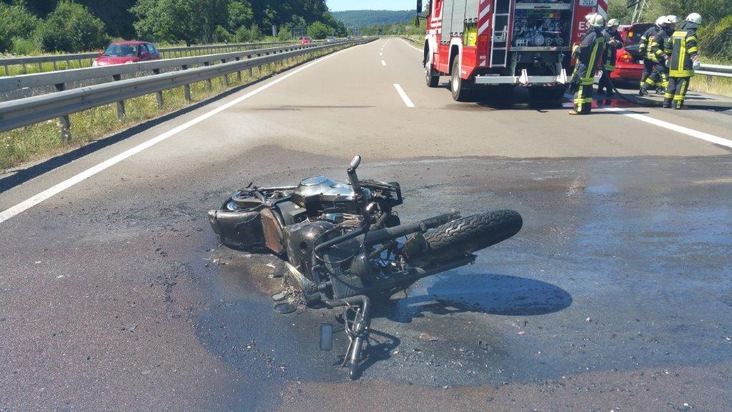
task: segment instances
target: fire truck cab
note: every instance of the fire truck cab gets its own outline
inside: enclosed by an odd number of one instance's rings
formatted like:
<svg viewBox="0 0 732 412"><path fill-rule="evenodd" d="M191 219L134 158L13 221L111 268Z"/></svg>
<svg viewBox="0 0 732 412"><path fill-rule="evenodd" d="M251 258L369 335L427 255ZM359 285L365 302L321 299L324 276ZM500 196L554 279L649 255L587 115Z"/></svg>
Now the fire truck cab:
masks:
<svg viewBox="0 0 732 412"><path fill-rule="evenodd" d="M579 43L587 28L585 17L588 13L597 12L605 16L607 9L607 0L429 0L426 9L427 28L424 43L424 63L426 84L430 87L437 87L440 76L450 76L450 88L455 101L468 100L475 91L484 90L489 93L516 87L527 87L531 99L538 101L558 100L562 98L568 82L572 45ZM418 12L422 4L418 1Z"/></svg>

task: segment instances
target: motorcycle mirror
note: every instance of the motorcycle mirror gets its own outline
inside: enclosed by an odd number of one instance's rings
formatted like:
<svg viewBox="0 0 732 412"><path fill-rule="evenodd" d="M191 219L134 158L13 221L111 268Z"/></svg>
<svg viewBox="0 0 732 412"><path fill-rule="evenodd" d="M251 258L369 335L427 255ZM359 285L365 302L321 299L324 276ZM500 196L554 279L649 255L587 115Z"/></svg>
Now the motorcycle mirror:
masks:
<svg viewBox="0 0 732 412"><path fill-rule="evenodd" d="M359 155L355 155L350 164L350 168L354 170L358 167L361 161L361 156Z"/></svg>
<svg viewBox="0 0 732 412"><path fill-rule="evenodd" d="M332 349L333 339L333 325L330 323L322 323L320 326L320 351L329 351Z"/></svg>

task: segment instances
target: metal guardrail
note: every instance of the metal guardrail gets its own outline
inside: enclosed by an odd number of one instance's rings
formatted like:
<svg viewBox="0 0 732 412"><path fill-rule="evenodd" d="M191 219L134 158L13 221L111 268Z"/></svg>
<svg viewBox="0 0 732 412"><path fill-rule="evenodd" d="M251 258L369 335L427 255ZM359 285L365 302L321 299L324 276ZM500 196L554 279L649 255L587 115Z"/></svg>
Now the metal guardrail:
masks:
<svg viewBox="0 0 732 412"><path fill-rule="evenodd" d="M695 70L695 74L702 75L714 76L725 77L732 77L732 66L715 65L707 64L702 64L698 70Z"/></svg>
<svg viewBox="0 0 732 412"><path fill-rule="evenodd" d="M187 100L190 100L190 84L223 76L226 85L228 75L271 63L285 60L319 51L327 51L370 41L350 41L333 43L244 60L232 61L219 64L129 79L19 99L0 103L0 132L6 131L60 117L62 140L68 140L69 122L68 115L77 112L117 102L119 115L124 116L124 100L152 93L158 93L158 105L162 105L162 91L178 87L184 87Z"/></svg>
<svg viewBox="0 0 732 412"><path fill-rule="evenodd" d="M0 101L7 100L13 100L5 95L48 86L55 86L57 90L67 89L66 85L96 79L121 80L122 76L145 72L159 73L172 70L185 69L197 66L215 64L236 60L311 48L317 46L313 44L307 45L298 44L289 46L241 51L222 54L212 54L201 56L157 60L145 62L73 69L23 75L0 77Z"/></svg>
<svg viewBox="0 0 732 412"><path fill-rule="evenodd" d="M58 62L65 62L67 66L71 66L71 62L77 62L80 67L83 66L82 62L88 60L88 65L91 66L94 59L98 57L101 52L92 52L88 53L82 53L36 56L30 56L6 58L0 59L0 66L4 66L6 76L11 66L21 66L21 70L23 74L28 74L27 66L38 65L38 72L43 72L42 63L52 63L54 71L58 70ZM186 46L163 48L158 49L164 58L171 58L187 56L199 52L206 52L207 54L224 52L239 51L243 49L252 49L272 47L286 45L293 45L292 41L288 42L239 43L227 44L220 44L200 46Z"/></svg>

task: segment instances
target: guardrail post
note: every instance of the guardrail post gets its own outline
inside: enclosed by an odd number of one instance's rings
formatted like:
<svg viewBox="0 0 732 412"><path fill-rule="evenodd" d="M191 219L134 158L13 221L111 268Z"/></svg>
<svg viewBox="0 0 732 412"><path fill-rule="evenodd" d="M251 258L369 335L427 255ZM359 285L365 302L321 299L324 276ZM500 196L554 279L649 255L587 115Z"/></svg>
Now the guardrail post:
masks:
<svg viewBox="0 0 732 412"><path fill-rule="evenodd" d="M163 92L159 90L156 94L157 107L158 109L162 109L163 105ZM160 74L160 69L154 69L153 72L156 75Z"/></svg>
<svg viewBox="0 0 732 412"><path fill-rule="evenodd" d="M116 103L118 120L123 120L125 116L125 112L124 101L117 101ZM114 75L112 76L115 81L117 81L121 80L121 75Z"/></svg>
<svg viewBox="0 0 732 412"><path fill-rule="evenodd" d="M237 80L240 84L242 81L242 75L241 71L237 71ZM236 61L240 61L240 57L236 57L235 59Z"/></svg>
<svg viewBox="0 0 732 412"><path fill-rule="evenodd" d="M191 95L191 91L190 86L191 85L188 84L184 85L184 91L185 99L189 104L192 100Z"/></svg>
<svg viewBox="0 0 732 412"><path fill-rule="evenodd" d="M208 79L206 79L206 87L208 92L210 92L212 89L212 82L210 78ZM209 62L204 62L204 66L209 66Z"/></svg>
<svg viewBox="0 0 732 412"><path fill-rule="evenodd" d="M59 118L60 122L60 139L63 144L65 144L69 142L71 138L70 131L70 119L69 115L64 115ZM65 83L54 84L57 91L61 91L65 90Z"/></svg>
<svg viewBox="0 0 732 412"><path fill-rule="evenodd" d="M224 74L223 79L223 84L225 88L227 88L229 87L228 74ZM223 59L221 61L222 65L224 63L226 63L226 61L227 60Z"/></svg>

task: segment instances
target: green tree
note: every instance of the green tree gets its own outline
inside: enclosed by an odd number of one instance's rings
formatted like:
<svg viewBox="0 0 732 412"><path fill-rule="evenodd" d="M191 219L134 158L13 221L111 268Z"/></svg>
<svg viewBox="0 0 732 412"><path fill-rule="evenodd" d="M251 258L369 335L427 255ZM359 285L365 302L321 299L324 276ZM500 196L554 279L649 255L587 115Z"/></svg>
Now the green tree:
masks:
<svg viewBox="0 0 732 412"><path fill-rule="evenodd" d="M2 24L0 24L0 52L8 52L12 50L14 39L28 39L32 37L32 34L40 20L27 9L21 0L12 5L0 3L0 16L2 16Z"/></svg>
<svg viewBox="0 0 732 412"><path fill-rule="evenodd" d="M42 50L47 51L77 52L97 49L103 47L108 40L104 24L101 20L92 15L85 7L67 0L62 0L54 11L47 16L46 20L39 25L36 31Z"/></svg>
<svg viewBox="0 0 732 412"><path fill-rule="evenodd" d="M232 31L236 32L239 28L248 26L252 24L254 16L251 4L247 1L232 1L228 6L228 28Z"/></svg>
<svg viewBox="0 0 732 412"><path fill-rule="evenodd" d="M331 34L333 29L322 22L316 21L308 26L307 31L308 35L315 39L324 39Z"/></svg>
<svg viewBox="0 0 732 412"><path fill-rule="evenodd" d="M130 10L139 19L133 25L139 37L154 41L175 43L181 41L189 45L196 40L196 24L194 12L193 1L189 0L139 0Z"/></svg>

